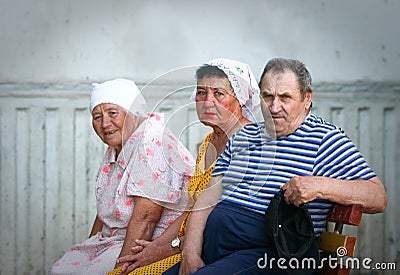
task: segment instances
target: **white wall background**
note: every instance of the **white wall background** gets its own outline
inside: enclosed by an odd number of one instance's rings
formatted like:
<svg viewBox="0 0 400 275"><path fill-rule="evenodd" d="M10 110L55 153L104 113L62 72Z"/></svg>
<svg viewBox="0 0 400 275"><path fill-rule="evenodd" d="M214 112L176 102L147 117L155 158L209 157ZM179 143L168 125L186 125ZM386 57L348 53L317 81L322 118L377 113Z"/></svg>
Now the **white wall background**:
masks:
<svg viewBox="0 0 400 275"><path fill-rule="evenodd" d="M87 235L95 215L93 181L103 148L90 126L90 119L87 110L90 83L121 77L133 78L141 87L157 77L152 86L143 89L151 107L161 102L159 109L165 111L171 119L170 124L192 151L207 129L191 129L181 133L182 128L196 119L193 106L188 105L180 114L174 111L187 104L188 90L162 101L166 94L194 83L194 71L189 68L164 75L169 71L198 64L216 57L226 57L249 63L258 78L268 58L279 56L301 59L308 65L316 84L315 112L342 126L356 143L384 182L388 192L389 204L384 214L364 215L362 226L354 232L360 241L357 250L359 257L371 257L376 261L396 261L399 266L400 250L400 216L395 204L399 197L400 127L400 74L400 2L393 0L341 0L333 1L311 0L188 1L86 0L0 0L0 229L0 274L44 274L53 262L67 250L71 244L83 240Z"/></svg>
<svg viewBox="0 0 400 275"><path fill-rule="evenodd" d="M189 1L83 0L34 0L1 0L0 20L1 32L1 82L59 82L68 81L77 82L107 79L114 76L129 76L139 82L145 82L172 69L200 63L211 58L223 56L245 61L259 74L267 59L274 56L287 56L304 60L310 68L316 81L351 81L360 80L383 81L397 81L400 59L399 0L340 0L336 1L308 0L249 0Z"/></svg>

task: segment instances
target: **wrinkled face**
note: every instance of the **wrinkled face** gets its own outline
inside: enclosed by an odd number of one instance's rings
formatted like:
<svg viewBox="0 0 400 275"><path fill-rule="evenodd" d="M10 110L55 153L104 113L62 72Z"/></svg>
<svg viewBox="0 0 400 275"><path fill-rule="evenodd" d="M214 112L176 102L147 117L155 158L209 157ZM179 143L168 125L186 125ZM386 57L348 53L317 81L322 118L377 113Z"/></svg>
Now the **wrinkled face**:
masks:
<svg viewBox="0 0 400 275"><path fill-rule="evenodd" d="M126 119L131 118L131 116L127 115L127 111L123 108L118 105L105 103L97 105L93 110L92 115L92 124L94 129L96 133L104 143L116 149L118 154L121 150L124 142L133 130L124 129ZM132 125L132 123L126 123L126 125Z"/></svg>
<svg viewBox="0 0 400 275"><path fill-rule="evenodd" d="M290 70L286 70L285 72L278 74L267 73L263 78L261 84L261 107L267 129L270 134L274 131L277 138L288 135L295 131L304 121L310 109L313 94L309 91L303 100L297 80L296 74Z"/></svg>
<svg viewBox="0 0 400 275"><path fill-rule="evenodd" d="M200 121L207 126L215 126L224 129L242 117L242 112L240 104L236 97L228 79L214 76L210 77L205 77L197 81L196 104L197 113Z"/></svg>

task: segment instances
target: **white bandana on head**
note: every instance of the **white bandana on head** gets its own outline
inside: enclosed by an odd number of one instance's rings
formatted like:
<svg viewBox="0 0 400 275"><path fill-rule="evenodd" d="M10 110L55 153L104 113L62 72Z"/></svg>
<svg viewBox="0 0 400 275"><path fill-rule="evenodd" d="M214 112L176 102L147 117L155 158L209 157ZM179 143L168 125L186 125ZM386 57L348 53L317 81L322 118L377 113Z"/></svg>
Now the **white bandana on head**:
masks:
<svg viewBox="0 0 400 275"><path fill-rule="evenodd" d="M223 58L219 58L206 62L204 65L214 66L222 70L227 76L230 82L236 96L239 102L242 107L242 112L244 116L250 120L254 120L254 114L260 111L260 100L259 96L260 92L258 85L253 73L248 65L244 63L237 61ZM191 100L195 100L196 92L196 88L195 91L192 93Z"/></svg>
<svg viewBox="0 0 400 275"><path fill-rule="evenodd" d="M92 85L92 89L90 97L90 112L92 113L94 108L98 105L104 103L108 103L115 104L122 107L126 110L135 115L141 116L145 113L146 107L146 103L140 91L136 85L134 81L130 80L119 78L113 80L107 81L99 84L94 82Z"/></svg>

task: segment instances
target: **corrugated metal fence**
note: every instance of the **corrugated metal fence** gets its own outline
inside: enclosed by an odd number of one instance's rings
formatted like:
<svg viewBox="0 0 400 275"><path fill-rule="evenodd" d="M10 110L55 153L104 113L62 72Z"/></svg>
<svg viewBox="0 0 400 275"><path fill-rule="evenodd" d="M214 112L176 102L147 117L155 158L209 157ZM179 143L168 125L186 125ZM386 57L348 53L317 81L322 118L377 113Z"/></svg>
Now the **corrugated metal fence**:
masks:
<svg viewBox="0 0 400 275"><path fill-rule="evenodd" d="M50 86L5 84L0 86L0 143L1 147L0 168L0 274L46 274L55 260L61 256L72 244L83 240L87 237L95 215L94 178L105 148L92 129L89 113L87 108L89 86ZM395 262L399 267L400 249L400 212L395 204L400 197L400 189L397 182L400 177L400 119L400 85L380 84L318 84L315 89L314 112L343 127L362 152L386 186L389 202L387 210L383 214L364 215L362 225L356 229L345 229L358 236L357 258L371 258L374 262ZM157 109L166 113L168 125L195 154L196 145L209 130L198 125L189 128L185 126L195 124L196 116L195 107L188 104L188 92L166 99ZM171 87L166 86L150 92L148 99L150 106L155 106Z"/></svg>

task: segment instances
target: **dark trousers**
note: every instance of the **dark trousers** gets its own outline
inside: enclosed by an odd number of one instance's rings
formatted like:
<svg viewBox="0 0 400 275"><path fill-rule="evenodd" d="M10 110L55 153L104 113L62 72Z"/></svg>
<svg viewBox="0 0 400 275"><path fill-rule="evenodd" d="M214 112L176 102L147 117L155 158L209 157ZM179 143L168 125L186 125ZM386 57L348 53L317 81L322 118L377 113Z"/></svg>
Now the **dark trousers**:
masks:
<svg viewBox="0 0 400 275"><path fill-rule="evenodd" d="M276 250L272 244L268 242L264 230L264 215L255 212L231 203L220 202L209 215L204 233L204 239L202 255L202 259L206 265L193 274L200 275L205 275L214 274L218 275L233 274L287 274L281 271L274 266L263 267L266 253L269 259L272 257L277 258ZM166 275L178 274L180 265L179 263L163 273Z"/></svg>

